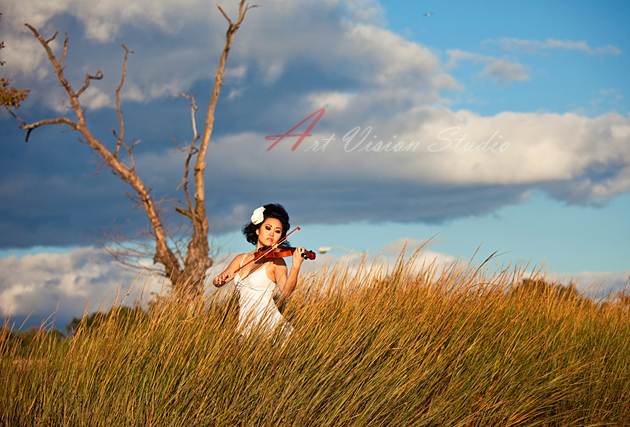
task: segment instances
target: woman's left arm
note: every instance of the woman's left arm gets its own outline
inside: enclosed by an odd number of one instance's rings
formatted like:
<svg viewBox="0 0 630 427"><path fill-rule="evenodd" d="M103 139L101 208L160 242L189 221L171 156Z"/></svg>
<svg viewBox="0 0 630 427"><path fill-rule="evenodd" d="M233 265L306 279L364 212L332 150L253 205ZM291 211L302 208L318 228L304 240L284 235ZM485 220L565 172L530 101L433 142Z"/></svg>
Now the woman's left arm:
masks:
<svg viewBox="0 0 630 427"><path fill-rule="evenodd" d="M304 260L302 256L305 248L299 247L294 250L292 261L292 266L287 275L287 266L283 261L281 265L276 265L275 272L276 278L276 282L280 290L283 297L289 297L295 289L297 282L301 265Z"/></svg>

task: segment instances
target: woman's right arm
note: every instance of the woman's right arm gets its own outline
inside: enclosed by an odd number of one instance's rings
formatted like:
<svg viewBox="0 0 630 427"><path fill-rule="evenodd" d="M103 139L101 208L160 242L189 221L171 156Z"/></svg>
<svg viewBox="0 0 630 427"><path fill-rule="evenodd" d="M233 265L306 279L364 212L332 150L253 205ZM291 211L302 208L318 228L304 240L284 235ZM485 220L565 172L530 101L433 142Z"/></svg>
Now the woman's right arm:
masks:
<svg viewBox="0 0 630 427"><path fill-rule="evenodd" d="M224 271L220 274L214 278L213 283L215 287L220 287L226 284L228 281L227 279L231 277L238 269L245 254L240 254L235 257Z"/></svg>

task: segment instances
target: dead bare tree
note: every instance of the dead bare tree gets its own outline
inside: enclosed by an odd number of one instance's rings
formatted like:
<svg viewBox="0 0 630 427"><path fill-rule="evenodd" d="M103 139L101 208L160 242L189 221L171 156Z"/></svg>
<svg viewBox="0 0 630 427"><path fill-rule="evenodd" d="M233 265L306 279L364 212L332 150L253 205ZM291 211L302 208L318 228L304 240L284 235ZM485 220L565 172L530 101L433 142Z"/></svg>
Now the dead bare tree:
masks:
<svg viewBox="0 0 630 427"><path fill-rule="evenodd" d="M92 80L99 80L103 78L103 73L99 68L94 75L87 74L83 85L78 91L74 90L64 75L63 62L68 49L68 38L66 34L61 55L58 60L49 44L57 37L57 33L45 40L33 26L25 24L44 47L58 79L70 99L71 108L77 116L75 121L64 116L52 119L43 120L28 124L13 114L20 122L20 128L27 130L26 142L34 129L45 125L64 124L81 134L80 141L89 145L102 160L98 168L105 167L134 190L127 195L137 202L139 207L145 211L150 225L150 235L154 241L153 262L164 266L164 272L170 279L179 295L187 298L202 293L205 272L213 263L208 239L209 223L206 212L204 172L206 168L206 156L215 118L215 111L223 80L227 58L235 36L242 23L247 11L257 5L247 5L244 0L239 2L238 19L234 23L218 4L217 7L228 22L225 43L219 62L213 89L206 114L205 127L202 135L198 135L195 120L196 107L193 95L184 94L191 102L193 134L193 141L180 149L187 152L184 168L184 176L181 184L186 198L175 210L190 220L191 234L185 251L173 249L173 242L164 226L162 212L158 207L161 201L155 201L146 185L136 172L133 154L133 149L139 141L125 142L123 117L120 106L120 93L125 80L128 55L132 52L123 44L125 51L121 80L116 92L116 108L119 124L119 131L112 130L117 141L113 152L101 141L94 136L86 124L85 111L79 99L89 86ZM190 163L194 161L194 197L191 196L188 186ZM123 161L120 151L122 147L127 153L127 162Z"/></svg>

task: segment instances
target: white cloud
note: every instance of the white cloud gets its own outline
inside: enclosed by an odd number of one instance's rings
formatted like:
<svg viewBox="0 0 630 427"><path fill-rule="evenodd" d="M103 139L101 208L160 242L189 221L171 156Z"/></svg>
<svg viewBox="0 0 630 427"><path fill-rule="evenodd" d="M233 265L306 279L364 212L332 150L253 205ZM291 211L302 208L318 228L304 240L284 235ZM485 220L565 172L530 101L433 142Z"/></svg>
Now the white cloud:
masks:
<svg viewBox="0 0 630 427"><path fill-rule="evenodd" d="M252 67L262 71L268 84L274 82L294 67L301 65L315 69L334 78L344 78L358 82L362 87L397 88L404 87L408 90L435 90L438 86L433 80L439 72L439 60L430 50L419 44L410 42L383 28L378 11L380 7L377 2L355 1L320 2L306 1L277 1L268 3L262 7L251 12L256 17L251 19L238 35L238 42L234 49L239 58L252 63ZM366 3L375 5L373 18L359 16L354 12L366 7ZM453 81L441 75L437 83L441 86L453 86Z"/></svg>
<svg viewBox="0 0 630 427"><path fill-rule="evenodd" d="M393 182L421 185L525 185L529 188L544 188L551 182L566 189L565 197L586 200L592 197L612 196L629 190L630 154L627 149L630 142L629 119L613 113L591 119L573 114L525 113L503 113L487 117L464 110L456 112L427 106L393 120L369 122L372 129L370 133L367 124L351 118L355 111L350 111L346 120L339 119L339 124L364 125L352 140L347 135L352 127L339 127L326 132L321 128L294 151L290 150L297 138L282 141L269 152L264 152L271 142L265 141L265 135L248 133L217 139L210 148L209 159L221 174L239 169L242 179L255 179L259 172L247 166L255 164L268 172L269 179L288 175L309 176L311 181L353 182L359 179L368 182ZM152 157L151 164L165 171L169 169L165 162ZM413 142L418 142L408 151L393 152L392 148L398 143L405 149ZM379 140L381 149L389 145L389 151L371 152L364 149L377 149ZM489 140L486 151L476 151L481 143ZM319 141L320 151L309 150L315 140ZM594 170L610 172L605 180ZM323 144L334 132L336 137L322 149ZM282 169L274 169L275 164L283 164ZM578 190L577 184L586 186Z"/></svg>
<svg viewBox="0 0 630 427"><path fill-rule="evenodd" d="M553 272L547 273L550 281L556 281L564 286L574 283L578 291L584 292L586 296L595 296L598 298L603 298L610 295L614 295L623 290L630 289L630 270L616 272L606 271L586 271L567 273L561 273Z"/></svg>
<svg viewBox="0 0 630 427"><path fill-rule="evenodd" d="M242 96L243 94L243 89L237 89L233 90L230 90L228 95L228 99L234 99Z"/></svg>
<svg viewBox="0 0 630 427"><path fill-rule="evenodd" d="M361 22L373 24L379 26L384 26L386 22L385 17L385 11L378 0L349 0L344 2L348 9L349 13L351 13L354 20ZM338 5L342 3L337 0L328 0L329 3L333 5Z"/></svg>
<svg viewBox="0 0 630 427"><path fill-rule="evenodd" d="M137 26L146 25L156 26L165 31L176 31L183 26L183 20L191 20L209 9L204 3L198 0L181 0L176 3L157 0L102 0L97 3L78 0L30 0L26 2L14 2L13 7L9 7L5 17L20 23L28 22L37 27L42 27L54 17L63 14L71 14L84 24L87 37L102 42L110 41L120 33L122 27L129 24Z"/></svg>
<svg viewBox="0 0 630 427"><path fill-rule="evenodd" d="M421 240L409 238L402 238L384 245L381 251L384 255L397 257L404 252L406 259L415 255L414 262L417 271L430 266L438 270L442 270L458 260L454 255L436 252L429 249L433 241L427 240Z"/></svg>
<svg viewBox="0 0 630 427"><path fill-rule="evenodd" d="M629 119L615 114L587 118L576 114L506 113L484 116L465 110L455 111L430 105L439 100L439 89L457 88L457 82L443 70L439 60L430 50L370 23L351 22L340 18L336 3L302 2L293 6L313 13L307 16L284 10L283 2L274 2L249 12L247 24L237 36L231 71L232 97L244 97L239 76L256 77L261 73L283 75L285 64L301 64L350 79L353 91L314 89L306 83L295 102L295 111L310 110L302 118L323 106L328 110L324 120L314 130L317 134L305 141L295 153L287 149L294 141L284 141L267 154L264 134L254 131L213 140L208 160L225 176L233 176L236 171L250 179L257 179L261 170L269 170L270 180L291 173L298 177L308 173L312 182L358 183L366 190L374 184L423 188L490 186L515 186L514 197L532 188L548 188L556 197L571 201L587 202L592 198L604 198L627 191L630 160L627 152ZM138 52L130 56L127 80L122 95L125 99L142 100L173 95L185 90L194 80L213 75L200 61L201 42L195 42L150 58ZM518 62L457 50L447 51L451 67L464 60L484 65L480 75L505 83L529 79L527 68ZM182 160L167 153L154 152L136 156L137 168L159 178L181 176ZM83 99L91 109L112 105L113 90L119 81L122 49L115 47L118 64L105 71L110 91L95 81ZM444 148L448 141L438 139L438 135L454 140L466 135L467 141L482 142L494 135L494 141L510 143L505 151L440 150L431 153L430 147ZM372 129L369 139L354 151L348 153L342 137L356 126ZM381 147L401 141L406 145L418 142L415 151L366 152L360 150L383 140ZM304 151L317 138L320 142L335 133L336 139L318 153ZM283 185L299 187L305 184L298 178L294 184L282 181ZM459 129L456 135L443 134L444 129ZM191 39L175 35L177 45ZM206 59L213 56L204 45ZM276 132L286 132L296 122ZM225 26L219 19L216 32ZM593 168L607 172L594 175ZM272 24L286 22L286 27ZM344 186L334 185L335 192ZM391 202L404 203L394 197ZM352 146L361 140L356 136Z"/></svg>
<svg viewBox="0 0 630 427"><path fill-rule="evenodd" d="M477 76L482 77L489 77L495 80L496 83L504 85L508 85L515 81L526 81L531 80L529 74L529 67L517 62L511 62L505 59L498 59L490 62L484 68Z"/></svg>
<svg viewBox="0 0 630 427"><path fill-rule="evenodd" d="M617 56L621 54L622 50L617 47L610 45L603 46L592 49L586 41L559 40L549 38L545 41L533 40L528 40L512 38L502 38L498 40L485 40L484 44L497 44L501 49L509 51L520 51L528 53L535 53L542 50L560 49L571 50L578 50L590 54L609 54Z"/></svg>
<svg viewBox="0 0 630 427"><path fill-rule="evenodd" d="M90 86L85 92L81 99L82 103L82 106L86 107L90 109L98 109L104 107L114 107L114 101L109 95L104 93L96 87Z"/></svg>
<svg viewBox="0 0 630 427"><path fill-rule="evenodd" d="M610 129L612 135L614 139L621 141L627 141L630 137L630 126L626 125L614 125L616 126L611 126Z"/></svg>
<svg viewBox="0 0 630 427"><path fill-rule="evenodd" d="M475 76L483 79L485 77L493 79L496 83L506 86L515 81L526 81L531 80L529 73L529 67L519 62L511 61L507 58L497 58L492 56L469 52L453 49L446 52L449 57L447 68L451 69L455 67L462 61L470 61L476 64L485 64L484 69Z"/></svg>
<svg viewBox="0 0 630 427"><path fill-rule="evenodd" d="M48 75L47 87L57 86L42 48L18 22L30 21L48 38L54 31L58 18L72 14L83 25L87 41L75 32L70 34L69 54L66 60L66 74L70 82L76 85L84 79L83 69L103 68L105 79L91 83L111 99L118 84L123 53L118 43L112 43L123 31L132 32L132 39L121 40L136 53L129 57L128 71L121 98L144 101L183 92L199 79L212 79L224 40L225 20L217 10L198 0L190 0L184 3L141 0L130 2L119 0L105 0L96 6L76 0L69 0L35 8L39 12L34 15L31 7L16 3L6 15L3 24L9 27L11 37L7 38L7 69L11 75ZM272 1L249 11L243 26L237 35L226 79L232 86L232 99L242 94L239 87L245 74L253 77L261 70L268 84L275 82L286 73L289 65L305 64L336 77L342 76L382 90L433 91L459 87L452 77L440 72L438 58L426 47L407 41L383 28L382 9L378 2L365 0L317 2L305 1ZM98 105L112 107L111 103L102 98L90 101L92 110ZM169 42L164 46L154 41L153 33L158 37L168 34ZM225 8L227 13L234 17L234 5L230 2ZM43 90L27 81L35 94ZM77 49L86 52L80 57L75 56ZM55 54L60 55L60 43Z"/></svg>
<svg viewBox="0 0 630 427"><path fill-rule="evenodd" d="M119 299L123 298L124 293L131 289L130 295L126 297L127 304L131 304L140 290L144 289L145 294L162 289L161 279L147 277L143 275L136 279L138 273L131 273L123 270L100 250L90 247L76 248L64 254L41 253L34 255L26 255L21 258L14 256L0 258L0 311L11 316L23 316L33 312L40 316L47 316L54 313L59 302L60 310L81 317L88 303L90 312L95 311L105 303L113 304L117 291L120 291Z"/></svg>
<svg viewBox="0 0 630 427"><path fill-rule="evenodd" d="M121 101L133 101L140 102L145 101L146 97L136 83L128 83L124 85L124 90L121 94Z"/></svg>
<svg viewBox="0 0 630 427"><path fill-rule="evenodd" d="M129 57L129 71L122 95L123 99L144 100L184 91L197 78L214 75L214 71L208 72L208 61L216 61L225 30L225 20L216 7L198 0L186 0L175 3L157 0L103 0L99 4L77 0L34 0L26 2L12 2L4 13L2 24L7 36L3 37L7 47L2 52L7 63L2 69L11 77L17 77L33 90L31 97L47 88L59 86L52 77L52 68L42 47L23 23L28 22L38 29L44 38L50 38L58 29L62 31L51 45L56 56L60 58L64 30L77 29L70 17L74 17L83 27L85 38L77 31L70 32L68 54L64 62L66 78L78 89L81 85L86 67L93 73L100 66L106 76L101 82L91 82L111 98L119 82L123 54L119 42L112 43L124 30L132 34L123 40L136 54ZM151 36L168 34L169 38L180 42L180 47L168 50ZM88 101L95 109L96 105L112 107L112 103L102 99ZM39 87L39 83L28 80L29 76L41 79L47 75L50 79ZM127 94L128 87L132 93Z"/></svg>
<svg viewBox="0 0 630 427"><path fill-rule="evenodd" d="M326 92L324 93L314 93L308 96L308 99L311 104L311 108L315 110L322 108L335 111L342 111L346 109L354 96L353 94L342 93L338 92Z"/></svg>
<svg viewBox="0 0 630 427"><path fill-rule="evenodd" d="M253 196L262 201L278 196L269 189L281 186L285 199L303 207L309 221L329 221L328 214L334 211L336 220L395 220L404 221L490 212L506 203L516 203L531 190L540 189L565 202L586 204L597 203L630 190L630 119L613 113L589 119L576 114L524 113L503 113L492 116L484 116L465 110L454 112L444 108L431 107L417 108L366 121L357 114L382 101L378 94L362 94L349 100L350 107L327 112L311 133L294 152L290 150L298 138L283 140L270 151L266 151L272 142L265 139L266 134L254 132L240 133L214 138L208 153L208 180L219 188L208 197L225 208L212 213L211 222L226 230L239 228L246 217L237 215L231 210ZM180 183L183 164L182 157L164 152L151 151L136 156L136 165L142 176L155 177L160 182ZM266 184L254 195L248 192L251 183L259 183L262 175ZM361 127L350 141L347 135L354 126ZM288 131L298 120L278 130L278 134ZM411 150L394 151L397 143ZM476 148L489 140L485 151ZM366 196L372 205L366 210ZM225 202L225 197L235 202Z"/></svg>
<svg viewBox="0 0 630 427"><path fill-rule="evenodd" d="M352 27L349 32L345 35L349 42L344 48L345 52L341 53L365 66L365 79L381 86L400 86L412 88L430 87L433 77L438 69L438 59L429 49L415 43L409 42L386 30L374 26L358 24Z"/></svg>
<svg viewBox="0 0 630 427"><path fill-rule="evenodd" d="M246 67L242 65L241 66L226 68L225 74L225 78L228 78L233 77L239 80L244 78L247 74L247 67Z"/></svg>
<svg viewBox="0 0 630 427"><path fill-rule="evenodd" d="M608 46L598 47L594 49L593 53L598 54L611 54L617 56L621 55L623 52L620 48L614 47L616 46L606 45Z"/></svg>
<svg viewBox="0 0 630 427"><path fill-rule="evenodd" d="M427 240L421 240L409 238L402 238L387 244L383 246L382 253L389 255L397 256L401 254L404 249L407 254L413 253L421 249L425 250L430 246L431 242Z"/></svg>

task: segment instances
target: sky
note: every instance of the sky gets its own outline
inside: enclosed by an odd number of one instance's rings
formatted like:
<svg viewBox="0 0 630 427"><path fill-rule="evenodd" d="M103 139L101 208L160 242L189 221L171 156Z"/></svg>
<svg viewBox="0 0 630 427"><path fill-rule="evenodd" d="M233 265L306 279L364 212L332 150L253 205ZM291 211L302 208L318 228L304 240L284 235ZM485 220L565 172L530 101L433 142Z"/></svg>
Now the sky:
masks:
<svg viewBox="0 0 630 427"><path fill-rule="evenodd" d="M252 250L239 231L257 206L282 202L291 216L291 224L302 228L290 242L314 250L322 246L337 246L385 258L397 256L406 241L408 251L424 245L423 259L436 259L444 265L457 259L479 262L496 252L501 263L540 269L565 284L577 279L578 287L617 291L627 287L630 274L629 224L630 198L629 31L630 3L623 1L491 1L261 0L257 8L249 10L231 50L207 158L206 195L218 270L232 254ZM26 123L71 114L46 54L23 23L29 22L48 38L60 31L53 47L59 56L64 32L70 39L64 70L74 88L80 87L86 75L102 68L104 79L93 82L81 98L93 134L112 147L116 142L110 130L118 127L114 103L123 63L123 43L132 51L121 96L127 140L140 140L134 155L137 170L158 198L182 197L183 155L175 153L173 138L182 143L193 138L188 101L177 94L196 93L198 125L203 122L227 24L214 4L197 0L26 0L19 2L0 0L0 38L7 47L0 52L0 75L32 91L17 113ZM117 290L147 284L146 293L161 289L160 281L122 270L96 245L102 231L114 228L131 235L147 221L125 196L125 186L105 170L98 172L94 153L63 125L35 129L27 143L17 121L4 111L0 118L0 309L19 323L38 324L56 311L57 328L113 299ZM298 138L286 138L275 145L264 137L283 134L322 108L325 112L297 129L302 132L316 120L309 135L293 150ZM339 249L317 258L318 266L348 255ZM219 1L229 16L236 16L236 1Z"/></svg>

